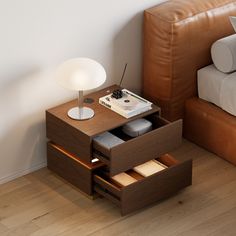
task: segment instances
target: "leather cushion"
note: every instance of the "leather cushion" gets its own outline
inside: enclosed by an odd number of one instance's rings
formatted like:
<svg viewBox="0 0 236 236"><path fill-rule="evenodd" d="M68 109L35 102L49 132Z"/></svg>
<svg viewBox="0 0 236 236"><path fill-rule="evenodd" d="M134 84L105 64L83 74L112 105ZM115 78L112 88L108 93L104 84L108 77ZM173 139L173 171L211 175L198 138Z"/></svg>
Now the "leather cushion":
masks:
<svg viewBox="0 0 236 236"><path fill-rule="evenodd" d="M170 120L175 120L183 117L184 107L185 100L190 97L197 96L197 85L196 78L197 70L212 63L210 52L211 45L217 40L233 33L233 29L228 18L229 15L236 15L236 2L231 0L172 0L152 8L145 11L144 19L143 70L143 95L150 100L158 104L162 109L163 116Z"/></svg>
<svg viewBox="0 0 236 236"><path fill-rule="evenodd" d="M225 112L220 108L210 103L198 98L187 99L185 106L184 127L183 131L186 138L214 153L223 158L236 165L236 157L235 159L236 147L235 143L236 137L236 121L235 117Z"/></svg>

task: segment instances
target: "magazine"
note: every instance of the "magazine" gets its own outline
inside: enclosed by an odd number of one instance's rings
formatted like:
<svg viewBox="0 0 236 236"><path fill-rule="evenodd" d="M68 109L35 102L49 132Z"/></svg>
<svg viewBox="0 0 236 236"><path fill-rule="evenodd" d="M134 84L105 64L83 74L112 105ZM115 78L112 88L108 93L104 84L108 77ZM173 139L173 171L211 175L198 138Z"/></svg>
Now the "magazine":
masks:
<svg viewBox="0 0 236 236"><path fill-rule="evenodd" d="M133 93L126 89L122 89L122 94L123 94L122 98L117 99L112 97L112 94L107 95L103 97L99 98L99 103L104 106L112 110L117 113L126 118L129 118L137 115L152 109L152 103L145 99Z"/></svg>

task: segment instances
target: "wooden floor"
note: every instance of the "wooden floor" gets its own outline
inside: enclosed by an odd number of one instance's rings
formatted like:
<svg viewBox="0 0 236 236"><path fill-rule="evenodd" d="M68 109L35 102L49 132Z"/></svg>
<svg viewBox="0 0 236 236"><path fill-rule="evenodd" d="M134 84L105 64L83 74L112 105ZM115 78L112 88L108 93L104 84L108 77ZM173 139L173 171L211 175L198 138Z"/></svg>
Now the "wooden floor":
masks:
<svg viewBox="0 0 236 236"><path fill-rule="evenodd" d="M89 235L93 236L128 235L146 235L171 236L175 235L182 236L203 236L207 235L218 236L236 236L236 167L198 147L191 143L184 141L183 145L177 150L173 154L180 159L185 159L190 157L194 159L193 178L193 185L180 192L174 196L164 201L160 202L133 214L125 217L120 216L118 208L105 199L99 198L95 200L88 199L68 184L45 168L33 173L0 186L0 236L25 236L29 235L36 236L59 236L63 235L70 236L74 235L78 236Z"/></svg>

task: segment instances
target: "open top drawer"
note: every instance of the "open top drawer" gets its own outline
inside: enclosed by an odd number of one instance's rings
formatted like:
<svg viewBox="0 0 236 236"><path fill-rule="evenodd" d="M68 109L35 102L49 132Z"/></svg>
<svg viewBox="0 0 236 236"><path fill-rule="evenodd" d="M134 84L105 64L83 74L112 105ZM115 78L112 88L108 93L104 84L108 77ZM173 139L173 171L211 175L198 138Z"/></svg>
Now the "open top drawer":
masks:
<svg viewBox="0 0 236 236"><path fill-rule="evenodd" d="M192 160L188 160L183 162L177 162L173 157L168 154L162 155L162 157L155 159L167 166L167 168L147 177L143 177L133 170L126 171L126 173L136 179L137 181L127 186L121 186L116 183L104 173L100 172L94 175L94 190L98 193L110 200L121 208L122 215L124 215L148 205L157 201L163 199L172 195L172 194L185 187L191 185L192 181Z"/></svg>
<svg viewBox="0 0 236 236"><path fill-rule="evenodd" d="M144 118L152 121L153 129L149 132L137 137L133 138L126 135L122 132L122 127L109 131L114 134L125 141L125 142L114 147L109 149L105 147L94 141L93 142L93 156L98 158L108 166L110 172L110 176L112 176L132 168L140 164L169 152L180 145L182 140L182 120L178 120L174 122L170 122L161 117L156 113Z"/></svg>

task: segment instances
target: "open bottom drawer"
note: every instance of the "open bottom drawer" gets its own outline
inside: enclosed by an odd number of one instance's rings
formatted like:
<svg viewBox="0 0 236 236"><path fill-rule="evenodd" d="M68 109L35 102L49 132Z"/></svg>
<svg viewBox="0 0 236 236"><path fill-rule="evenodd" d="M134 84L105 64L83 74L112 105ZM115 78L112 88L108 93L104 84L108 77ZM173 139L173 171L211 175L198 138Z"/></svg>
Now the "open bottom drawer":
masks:
<svg viewBox="0 0 236 236"><path fill-rule="evenodd" d="M159 116L159 114L153 114L145 118L151 121L154 128L149 132L137 137L133 138L125 135L122 131L122 127L109 131L118 137L124 140L125 142L116 146L112 148L108 149L98 143L94 141L93 144L93 153L94 157L98 158L108 166L110 172L110 176L112 176L132 168L140 164L153 159L158 156L160 156L171 151L176 148L181 144L182 140L182 120L178 120L174 122L170 122Z"/></svg>
<svg viewBox="0 0 236 236"><path fill-rule="evenodd" d="M103 196L110 200L121 208L121 214L124 215L132 212L157 201L163 199L172 195L172 194L185 187L191 185L192 181L192 160L182 162L178 162L170 155L166 154L161 157L156 159L157 160L167 166L168 168L147 177L143 177L132 170L125 172L137 179L136 182L124 187L119 186L111 179L105 174L101 173L94 175L94 190Z"/></svg>

